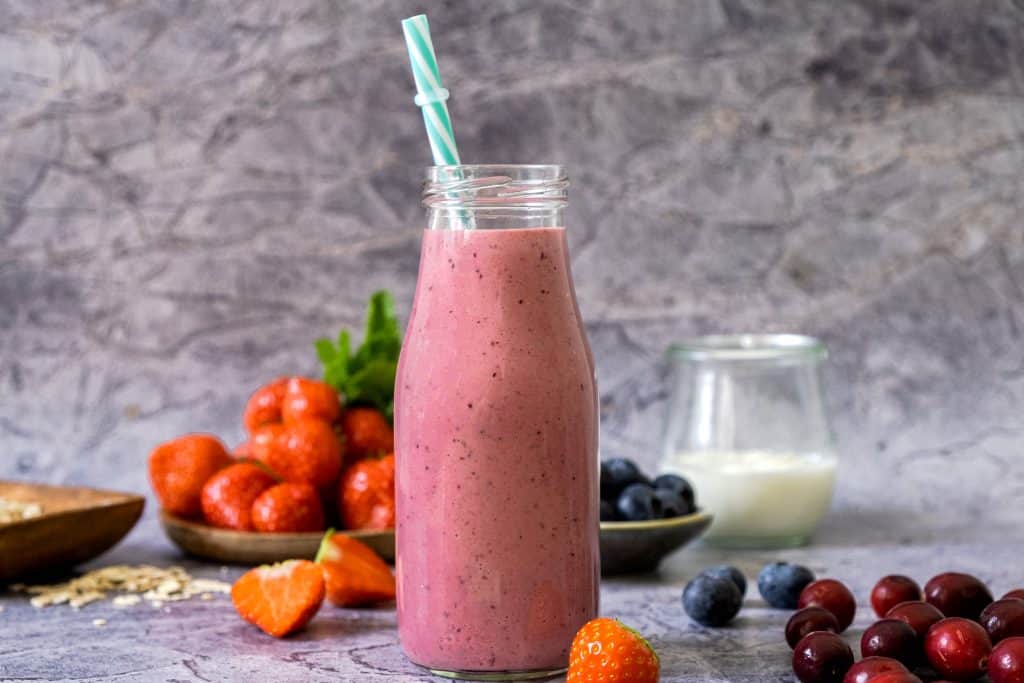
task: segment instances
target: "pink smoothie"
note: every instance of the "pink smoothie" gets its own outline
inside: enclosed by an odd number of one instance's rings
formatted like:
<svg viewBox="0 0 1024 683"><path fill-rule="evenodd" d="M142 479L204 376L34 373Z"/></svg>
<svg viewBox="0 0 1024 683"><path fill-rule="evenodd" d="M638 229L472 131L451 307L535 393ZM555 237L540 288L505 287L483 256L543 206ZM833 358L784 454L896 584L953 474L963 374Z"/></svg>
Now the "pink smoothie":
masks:
<svg viewBox="0 0 1024 683"><path fill-rule="evenodd" d="M572 638L580 626L597 614L599 570L598 525L597 397L592 360L574 295L564 228L529 228L501 230L425 230L416 296L401 356L396 384L397 575L399 632L404 650L414 662L437 669L483 672L566 667Z"/></svg>

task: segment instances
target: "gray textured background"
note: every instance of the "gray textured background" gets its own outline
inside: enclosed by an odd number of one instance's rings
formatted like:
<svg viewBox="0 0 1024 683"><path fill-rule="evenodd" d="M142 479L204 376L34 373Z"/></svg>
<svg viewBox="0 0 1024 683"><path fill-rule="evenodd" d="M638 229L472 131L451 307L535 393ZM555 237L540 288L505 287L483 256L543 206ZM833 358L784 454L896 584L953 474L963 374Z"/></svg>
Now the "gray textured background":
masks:
<svg viewBox="0 0 1024 683"><path fill-rule="evenodd" d="M894 511L902 511L901 533L972 535L976 529L1017 534L1024 509L1024 224L1024 4L1021 0L801 2L717 0L626 2L102 2L0 1L0 476L144 489L144 458L154 443L186 431L213 430L236 442L244 397L260 382L282 373L316 371L312 339L359 323L365 298L374 288L390 287L406 314L413 291L422 218L417 186L429 153L413 94L398 20L427 6L464 161L562 162L573 175L571 223L576 284L598 363L603 402L603 451L654 462L664 403L661 351L674 337L704 332L790 330L822 335L833 350L828 389L845 462L833 528L846 525L885 535Z"/></svg>

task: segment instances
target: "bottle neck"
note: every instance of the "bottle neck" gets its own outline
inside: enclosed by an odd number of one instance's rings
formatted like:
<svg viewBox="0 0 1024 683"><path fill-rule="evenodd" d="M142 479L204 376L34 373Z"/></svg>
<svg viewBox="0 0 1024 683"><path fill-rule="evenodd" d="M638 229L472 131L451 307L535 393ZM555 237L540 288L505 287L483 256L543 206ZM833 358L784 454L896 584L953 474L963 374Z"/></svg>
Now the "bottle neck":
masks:
<svg viewBox="0 0 1024 683"><path fill-rule="evenodd" d="M434 230L497 229L518 229L564 227L564 212L563 208L517 210L508 207L498 208L463 207L442 209L430 207L427 211L427 228Z"/></svg>
<svg viewBox="0 0 1024 683"><path fill-rule="evenodd" d="M428 211L428 228L445 230L474 229L505 229L555 227L564 227L564 210L567 205L568 178L561 166L515 165L433 166L428 171L423 192L423 202Z"/></svg>

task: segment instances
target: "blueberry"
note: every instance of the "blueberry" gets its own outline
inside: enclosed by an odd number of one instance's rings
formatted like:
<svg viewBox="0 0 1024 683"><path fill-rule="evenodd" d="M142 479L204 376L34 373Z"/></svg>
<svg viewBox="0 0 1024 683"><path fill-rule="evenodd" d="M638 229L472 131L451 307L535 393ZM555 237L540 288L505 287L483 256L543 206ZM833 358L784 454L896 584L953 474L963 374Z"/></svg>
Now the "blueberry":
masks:
<svg viewBox="0 0 1024 683"><path fill-rule="evenodd" d="M619 496L616 502L616 511L619 519L627 521L641 521L653 519L655 515L654 508L654 491L650 486L644 483L634 483L626 487Z"/></svg>
<svg viewBox="0 0 1024 683"><path fill-rule="evenodd" d="M615 510L615 506L610 501L604 500L600 500L600 521L615 521L616 517Z"/></svg>
<svg viewBox="0 0 1024 683"><path fill-rule="evenodd" d="M690 507L681 495L674 491L663 489L655 489L653 504L656 517L663 518L669 518L676 517L688 514L692 511Z"/></svg>
<svg viewBox="0 0 1024 683"><path fill-rule="evenodd" d="M655 489L662 489L674 491L680 494L692 509L694 507L695 499L695 494L692 486L689 481L682 477L674 474L663 474L655 478L652 484Z"/></svg>
<svg viewBox="0 0 1024 683"><path fill-rule="evenodd" d="M812 572L804 566L781 562L776 562L764 566L758 577L758 589L762 596L770 606L781 609L795 609L798 605L799 596L803 589L816 578Z"/></svg>
<svg viewBox="0 0 1024 683"><path fill-rule="evenodd" d="M635 483L649 483L632 460L624 458L612 458L601 462L601 478L600 482L601 498L610 501L615 501L624 489L628 486Z"/></svg>
<svg viewBox="0 0 1024 683"><path fill-rule="evenodd" d="M740 590L741 596L745 596L747 588L746 576L735 566L722 564L709 567L703 570L700 574L718 578L725 578L731 580L737 587Z"/></svg>
<svg viewBox="0 0 1024 683"><path fill-rule="evenodd" d="M686 585L682 598L684 609L691 618L702 625L716 627L725 625L735 617L741 608L742 594L732 579L700 574Z"/></svg>

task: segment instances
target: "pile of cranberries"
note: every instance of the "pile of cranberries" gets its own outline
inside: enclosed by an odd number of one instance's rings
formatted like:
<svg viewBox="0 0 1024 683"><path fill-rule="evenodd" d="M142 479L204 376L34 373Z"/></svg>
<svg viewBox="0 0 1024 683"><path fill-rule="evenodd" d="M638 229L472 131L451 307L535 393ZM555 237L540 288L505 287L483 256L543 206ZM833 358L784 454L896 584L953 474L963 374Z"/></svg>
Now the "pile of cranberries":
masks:
<svg viewBox="0 0 1024 683"><path fill-rule="evenodd" d="M862 659L856 663L852 649L839 635L853 622L857 601L847 586L833 579L821 579L807 584L799 595L798 608L786 624L785 638L793 649L793 670L800 683L920 683L925 680L942 682L978 680L987 673L992 683L1024 683L1024 589L1013 590L996 602L985 584L971 575L950 572L934 576L922 589L913 579L895 574L882 578L871 592L870 603L880 619L866 629L860 640Z"/></svg>

